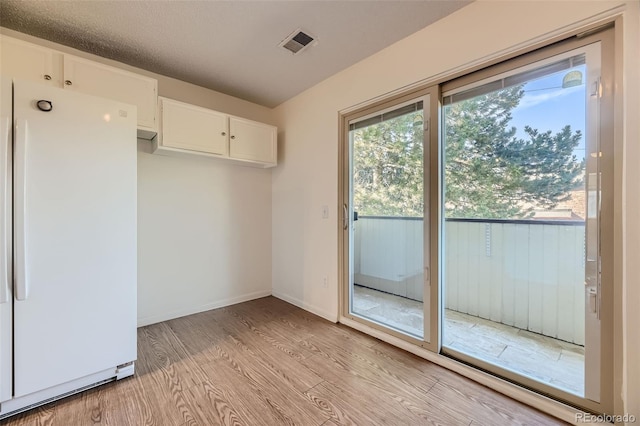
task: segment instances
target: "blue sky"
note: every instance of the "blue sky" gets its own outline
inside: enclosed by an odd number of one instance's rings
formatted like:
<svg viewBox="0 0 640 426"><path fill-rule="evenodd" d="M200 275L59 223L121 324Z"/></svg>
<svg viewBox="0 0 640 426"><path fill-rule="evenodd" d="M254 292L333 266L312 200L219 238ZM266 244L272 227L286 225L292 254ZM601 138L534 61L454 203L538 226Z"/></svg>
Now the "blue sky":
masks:
<svg viewBox="0 0 640 426"><path fill-rule="evenodd" d="M555 133L562 129L565 125L569 124L573 131L580 130L583 137L575 153L579 160L584 158L585 112L585 83L586 69L583 65L571 69L549 75L539 79L528 82L524 87L525 95L522 99L520 105L512 111L513 118L510 124L518 129L518 137L524 138L523 126L528 125L542 132L550 130ZM583 78L583 85L562 89L562 78L571 70L578 70L582 72Z"/></svg>

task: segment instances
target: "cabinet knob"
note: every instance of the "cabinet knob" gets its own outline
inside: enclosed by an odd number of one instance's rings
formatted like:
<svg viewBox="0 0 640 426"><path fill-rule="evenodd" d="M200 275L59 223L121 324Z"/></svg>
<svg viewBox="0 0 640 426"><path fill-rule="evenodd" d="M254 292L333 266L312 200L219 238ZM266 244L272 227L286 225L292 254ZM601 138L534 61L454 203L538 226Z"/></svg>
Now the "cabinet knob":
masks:
<svg viewBox="0 0 640 426"><path fill-rule="evenodd" d="M46 80L51 80L52 77L50 75L46 74L44 76L45 81Z"/></svg>
<svg viewBox="0 0 640 426"><path fill-rule="evenodd" d="M221 132L221 134L222 136L226 136L226 132L222 131L224 132Z"/></svg>
<svg viewBox="0 0 640 426"><path fill-rule="evenodd" d="M64 84L69 86L72 85L72 82L69 80L65 80Z"/></svg>
<svg viewBox="0 0 640 426"><path fill-rule="evenodd" d="M235 139L235 136L233 135L232 134L231 139Z"/></svg>

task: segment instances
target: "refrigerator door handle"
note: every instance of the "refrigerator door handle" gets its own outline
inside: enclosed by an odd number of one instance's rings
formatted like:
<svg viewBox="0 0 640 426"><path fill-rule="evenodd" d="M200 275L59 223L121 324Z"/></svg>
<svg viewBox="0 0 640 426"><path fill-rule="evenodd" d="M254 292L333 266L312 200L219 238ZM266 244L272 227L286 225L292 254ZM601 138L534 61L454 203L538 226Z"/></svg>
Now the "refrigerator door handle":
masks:
<svg viewBox="0 0 640 426"><path fill-rule="evenodd" d="M28 283L28 277L26 265L27 249L26 244L28 228L26 223L27 199L26 200L27 183L28 130L27 120L19 120L15 125L14 184L14 196L15 204L14 217L15 233L14 237L15 245L15 266L14 277L16 300L27 300L29 288Z"/></svg>
<svg viewBox="0 0 640 426"><path fill-rule="evenodd" d="M11 181L9 174L11 169L11 160L9 140L9 117L3 117L0 122L0 160L2 165L0 166L4 173L0 187L0 199L2 215L0 219L0 287L0 304L9 302L10 288L9 263L12 250L9 235L9 224L11 201L9 198L10 190L9 186Z"/></svg>

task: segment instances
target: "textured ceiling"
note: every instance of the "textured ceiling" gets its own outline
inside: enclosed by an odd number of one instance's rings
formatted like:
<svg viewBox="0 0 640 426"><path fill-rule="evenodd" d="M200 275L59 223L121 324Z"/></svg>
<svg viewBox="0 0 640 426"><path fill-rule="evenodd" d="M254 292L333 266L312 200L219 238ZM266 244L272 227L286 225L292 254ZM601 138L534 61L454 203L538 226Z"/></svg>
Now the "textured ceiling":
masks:
<svg viewBox="0 0 640 426"><path fill-rule="evenodd" d="M276 106L326 78L466 5L468 1L445 0L407 1L156 1L26 1L1 0L0 5L0 22L1 26L202 86L270 107ZM317 37L318 44L295 56L278 47L279 43L298 27Z"/></svg>

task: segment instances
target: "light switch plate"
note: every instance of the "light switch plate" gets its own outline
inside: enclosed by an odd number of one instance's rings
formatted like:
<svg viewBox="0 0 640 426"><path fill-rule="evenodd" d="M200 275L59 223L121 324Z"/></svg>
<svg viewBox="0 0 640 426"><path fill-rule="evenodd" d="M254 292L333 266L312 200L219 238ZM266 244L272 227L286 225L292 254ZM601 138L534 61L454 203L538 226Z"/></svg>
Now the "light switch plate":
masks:
<svg viewBox="0 0 640 426"><path fill-rule="evenodd" d="M324 219L328 219L329 215L329 210L327 205L323 205L322 208L322 218Z"/></svg>

